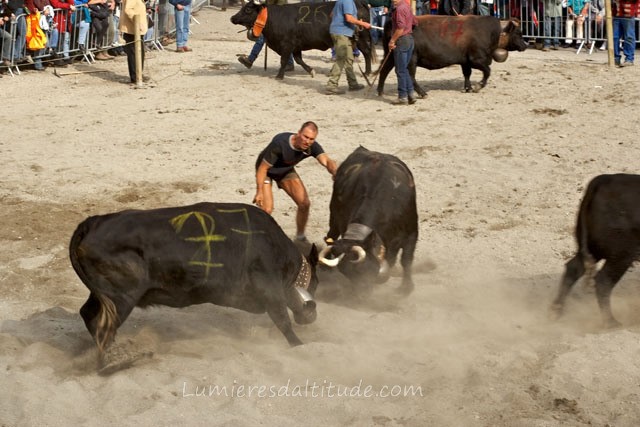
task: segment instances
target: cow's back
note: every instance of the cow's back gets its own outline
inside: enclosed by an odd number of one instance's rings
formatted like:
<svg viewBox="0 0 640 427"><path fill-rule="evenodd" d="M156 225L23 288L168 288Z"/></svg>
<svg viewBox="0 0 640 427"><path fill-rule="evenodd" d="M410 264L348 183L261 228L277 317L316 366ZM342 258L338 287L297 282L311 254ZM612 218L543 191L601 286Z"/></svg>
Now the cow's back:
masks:
<svg viewBox="0 0 640 427"><path fill-rule="evenodd" d="M242 204L202 203L196 205L148 210L131 210L89 218L79 225L71 240L70 249L72 264L87 287L97 286L94 275L115 275L105 270L121 270L134 277L130 281L136 281L141 289L170 287L176 292L187 294L192 290L202 286L221 294L230 295L243 293L248 285L247 272L253 268L264 268L266 278L272 273L274 281L282 283L282 272L286 270L295 276L296 267L294 263L301 259L295 247L271 216L253 206Z"/></svg>
<svg viewBox="0 0 640 427"><path fill-rule="evenodd" d="M428 69L436 69L464 62L472 58L487 58L491 61L491 54L498 46L501 29L499 20L495 17L470 15L458 16L425 15L417 17L418 25L414 31L415 47L417 56L426 60L419 64Z"/></svg>
<svg viewBox="0 0 640 427"><path fill-rule="evenodd" d="M359 147L342 162L336 174L331 202L331 214L343 218L344 222L341 228L345 228L348 223L361 221L366 224L365 217L375 217L375 224L370 224L380 230L385 230L390 227L397 231L398 225L402 224L401 228L413 231L417 228L417 218L416 195L414 179L406 164L395 156L388 154L370 151L363 147ZM392 204L394 209L383 209L379 207Z"/></svg>
<svg viewBox="0 0 640 427"><path fill-rule="evenodd" d="M581 250L585 250L597 260L621 255L633 257L637 259L640 254L640 175L626 174L608 174L595 177L588 186L580 206L576 229L576 239Z"/></svg>
<svg viewBox="0 0 640 427"><path fill-rule="evenodd" d="M327 29L331 20L330 15L336 2L305 3L267 6L269 16L264 31L268 46L281 55L285 44L291 45L294 52L302 47L306 50L314 49L325 50L332 46L332 41Z"/></svg>

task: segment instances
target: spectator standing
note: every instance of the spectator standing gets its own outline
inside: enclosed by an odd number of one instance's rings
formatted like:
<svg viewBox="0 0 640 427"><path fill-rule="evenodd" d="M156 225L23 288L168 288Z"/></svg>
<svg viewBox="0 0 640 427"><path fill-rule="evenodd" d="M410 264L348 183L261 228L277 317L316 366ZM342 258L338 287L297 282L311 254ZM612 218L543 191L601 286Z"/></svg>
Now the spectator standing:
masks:
<svg viewBox="0 0 640 427"><path fill-rule="evenodd" d="M4 69L11 65L11 54L12 42L10 33L4 28L9 28L9 23L11 19L11 12L6 6L3 1L0 5L0 42L2 47L1 58L1 68L0 72L4 72Z"/></svg>
<svg viewBox="0 0 640 427"><path fill-rule="evenodd" d="M440 0L438 6L438 15L449 15L453 16L473 14L473 6L471 0Z"/></svg>
<svg viewBox="0 0 640 427"><path fill-rule="evenodd" d="M59 33L55 19L55 13L54 8L50 4L46 4L43 8L43 13L42 11L40 25L47 37L47 51L46 53L54 58L57 56L55 51L57 47L59 39Z"/></svg>
<svg viewBox="0 0 640 427"><path fill-rule="evenodd" d="M394 8L392 14L392 34L389 43L389 49L393 52L396 72L398 83L398 99L392 103L396 105L402 105L413 104L417 101L415 100L413 82L408 70L408 65L414 51L413 26L417 23L406 0L393 0Z"/></svg>
<svg viewBox="0 0 640 427"><path fill-rule="evenodd" d="M391 0L368 0L367 3L369 5L370 17L370 25L384 28L386 21L386 17L391 7ZM370 31L371 36L372 44L375 45L382 39L383 34L382 30L374 29L372 28Z"/></svg>
<svg viewBox="0 0 640 427"><path fill-rule="evenodd" d="M7 6L15 18L15 22L12 24L16 26L15 39L13 43L13 59L14 63L23 63L21 62L33 63L31 56L26 54L26 21L25 16L26 12L24 0L7 0Z"/></svg>
<svg viewBox="0 0 640 427"><path fill-rule="evenodd" d="M612 0L614 57L615 65L619 67L634 66L635 43L636 39L635 28L635 19L638 15L638 0ZM623 52L626 60L622 63L622 56L620 50L620 42L622 38L623 44L622 54Z"/></svg>
<svg viewBox="0 0 640 427"><path fill-rule="evenodd" d="M357 19L357 9L354 0L337 0L331 14L330 33L335 51L336 55L336 61L331 68L325 94L344 94L344 90L339 89L338 82L343 70L345 71L346 77L348 82L349 90L354 91L363 89L364 85L358 83L353 68L353 63L354 59L352 41L356 24L370 30L370 23Z"/></svg>
<svg viewBox="0 0 640 427"><path fill-rule="evenodd" d="M71 62L70 54L71 30L70 16L76 9L73 0L48 0L54 9L62 9L57 13L55 15L55 22L59 32L62 37L62 44L63 60L56 61L56 66L65 66ZM56 55L58 50L56 44Z"/></svg>
<svg viewBox="0 0 640 427"><path fill-rule="evenodd" d="M101 47L109 43L105 43L106 37L109 27L109 18L112 14L112 3L108 0L97 0L89 2L89 6L91 18L91 26L97 47ZM106 50L102 50L95 54L95 59L100 60L110 60L114 58L107 53Z"/></svg>
<svg viewBox="0 0 640 427"><path fill-rule="evenodd" d="M589 12L590 30L589 39L605 39L606 37L604 29L605 17L606 12L605 9L605 0L590 0L589 5ZM603 44L603 46L606 45L606 40ZM590 47L593 42L591 42Z"/></svg>
<svg viewBox="0 0 640 427"><path fill-rule="evenodd" d="M589 4L584 0L567 0L567 8L566 33L565 47L569 47L574 45L579 41L584 39L584 24L586 15L589 9ZM575 30L575 44L574 42L574 29Z"/></svg>
<svg viewBox="0 0 640 427"><path fill-rule="evenodd" d="M25 0L25 11L28 15L26 17L27 29L26 34L27 44L26 48L30 51L35 59L34 64L34 69L38 71L44 71L44 67L42 62L42 58L44 55L47 42L47 36L41 25L43 16L42 12L46 3L39 1L37 5L34 0Z"/></svg>
<svg viewBox="0 0 640 427"><path fill-rule="evenodd" d="M144 56L143 39L148 29L146 14L146 6L144 0L122 0L122 8L119 23L119 29L125 42L124 50L127 56L128 70L131 83L136 83L137 79L135 61L135 36L136 32L135 21L135 17L138 16L139 28L137 29L140 36L142 68L144 68Z"/></svg>
<svg viewBox="0 0 640 427"><path fill-rule="evenodd" d="M543 21L544 33L543 51L549 51L550 47L554 50L558 49L560 42L560 29L562 17L562 0L544 0L543 7L544 5L544 17Z"/></svg>
<svg viewBox="0 0 640 427"><path fill-rule="evenodd" d="M189 34L192 0L169 0L169 3L173 5L175 9L176 42L176 52L181 53L193 51L187 45Z"/></svg>

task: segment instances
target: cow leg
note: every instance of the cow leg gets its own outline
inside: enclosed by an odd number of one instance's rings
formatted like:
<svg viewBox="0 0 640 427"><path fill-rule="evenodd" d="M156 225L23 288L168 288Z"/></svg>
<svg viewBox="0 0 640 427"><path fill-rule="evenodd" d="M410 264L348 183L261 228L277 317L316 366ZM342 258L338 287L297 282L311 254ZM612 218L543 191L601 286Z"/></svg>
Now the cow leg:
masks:
<svg viewBox="0 0 640 427"><path fill-rule="evenodd" d="M302 66L305 71L313 77L315 77L315 73L314 69L309 66L309 65L305 63L302 57L302 51L298 51L293 53L293 57L295 62Z"/></svg>
<svg viewBox="0 0 640 427"><path fill-rule="evenodd" d="M605 327L616 327L621 325L612 314L610 302L610 296L613 288L631 265L634 259L622 258L621 260L614 256L606 260L604 267L595 275L596 290L596 294L599 306Z"/></svg>
<svg viewBox="0 0 640 427"><path fill-rule="evenodd" d="M370 75L372 71L372 65L373 57L375 54L375 48L370 41L371 39L369 30L364 29L360 32L356 40L356 45L362 54L365 60L365 74Z"/></svg>
<svg viewBox="0 0 640 427"><path fill-rule="evenodd" d="M551 307L552 316L556 319L561 316L564 308L565 301L572 287L579 278L583 276L585 272L585 268L582 256L578 252L571 260L566 263L564 274L562 278L558 294Z"/></svg>
<svg viewBox="0 0 640 427"><path fill-rule="evenodd" d="M400 262L403 268L403 276L401 288L398 291L405 295L409 295L414 289L414 284L412 278L412 266L417 239L413 236L410 236L408 240L410 242L402 248L402 253Z"/></svg>
<svg viewBox="0 0 640 427"><path fill-rule="evenodd" d="M293 330L292 325L284 300L284 295L283 297L283 301L279 302L270 302L267 306L266 310L269 316L277 327L283 334L291 347L304 344L297 336Z"/></svg>
<svg viewBox="0 0 640 427"><path fill-rule="evenodd" d="M277 81L278 80L283 80L288 63L290 56L291 58L292 52L290 51L283 51L281 56L280 59L280 68L276 76Z"/></svg>
<svg viewBox="0 0 640 427"><path fill-rule="evenodd" d="M408 70L410 75L413 82L414 89L419 95L422 98L426 97L427 95L426 91L419 85L415 78L417 67L417 55L414 53L408 65Z"/></svg>
<svg viewBox="0 0 640 427"><path fill-rule="evenodd" d="M470 79L471 74L472 70L471 66L467 64L463 64L461 65L462 69L464 78L464 91L467 92L471 92L472 90Z"/></svg>
<svg viewBox="0 0 640 427"><path fill-rule="evenodd" d="M483 65L485 64L478 66L478 69L482 71L483 75L483 77L480 83L480 88L484 88L485 87L490 76L491 72L489 65Z"/></svg>
<svg viewBox="0 0 640 427"><path fill-rule="evenodd" d="M94 339L95 340L97 328L97 316L99 312L100 308L100 302L92 292L89 297L85 303L80 310L80 314L84 321L86 327L89 332Z"/></svg>
<svg viewBox="0 0 640 427"><path fill-rule="evenodd" d="M383 64L380 70L377 92L379 97L383 95L384 85L386 79L388 75L394 68L395 62L394 64L394 59L393 55L391 51L387 51L385 54L386 61Z"/></svg>

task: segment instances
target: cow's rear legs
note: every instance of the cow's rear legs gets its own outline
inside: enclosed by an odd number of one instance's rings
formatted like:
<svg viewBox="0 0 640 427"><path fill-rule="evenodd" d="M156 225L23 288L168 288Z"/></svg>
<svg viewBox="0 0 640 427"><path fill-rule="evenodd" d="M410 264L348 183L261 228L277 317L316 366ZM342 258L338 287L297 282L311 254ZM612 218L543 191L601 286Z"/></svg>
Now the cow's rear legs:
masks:
<svg viewBox="0 0 640 427"><path fill-rule="evenodd" d="M296 63L300 65L312 78L315 77L315 70L305 63L303 59L302 60L302 56L301 52L293 52L293 57Z"/></svg>
<svg viewBox="0 0 640 427"><path fill-rule="evenodd" d="M99 375L108 375L119 370L127 368L141 358L150 356L148 352L143 352L123 346L114 344L117 329L126 319L135 307L125 299L113 300L105 295L99 295L92 292L80 311L82 317L99 350Z"/></svg>
<svg viewBox="0 0 640 427"><path fill-rule="evenodd" d="M580 254L576 254L571 260L566 263L564 275L562 277L558 294L551 307L551 315L554 319L558 319L562 315L566 299L571 289L577 280L585 274L585 268L582 256Z"/></svg>
<svg viewBox="0 0 640 427"><path fill-rule="evenodd" d="M610 299L612 290L617 283L632 264L633 259L619 259L616 257L610 257L605 263L604 267L596 274L595 278L596 294L603 321L605 327L613 328L622 325L614 317L611 310Z"/></svg>

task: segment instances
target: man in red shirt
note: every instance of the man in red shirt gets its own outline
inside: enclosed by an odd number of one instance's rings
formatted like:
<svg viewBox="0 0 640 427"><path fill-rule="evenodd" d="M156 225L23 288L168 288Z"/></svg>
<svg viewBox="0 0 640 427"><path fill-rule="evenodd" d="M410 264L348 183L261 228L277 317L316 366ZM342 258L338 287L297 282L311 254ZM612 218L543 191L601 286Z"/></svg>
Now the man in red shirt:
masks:
<svg viewBox="0 0 640 427"><path fill-rule="evenodd" d="M638 15L638 0L614 0L612 3L613 27L614 60L617 67L634 66L635 41L636 39L635 30L635 22L634 18ZM621 36L623 39L623 51L625 58L625 63L621 62L620 42Z"/></svg>
<svg viewBox="0 0 640 427"><path fill-rule="evenodd" d="M413 82L408 70L408 65L412 57L414 46L414 42L412 31L416 20L408 4L405 0L393 0L394 9L392 15L392 34L389 44L389 48L394 54L395 69L398 82L398 99L392 103L396 105L403 105L414 104L416 100L414 93Z"/></svg>

